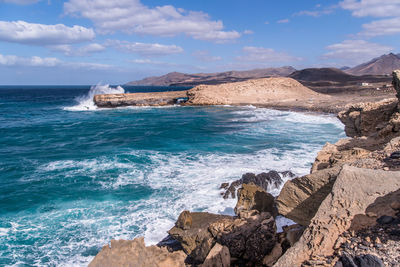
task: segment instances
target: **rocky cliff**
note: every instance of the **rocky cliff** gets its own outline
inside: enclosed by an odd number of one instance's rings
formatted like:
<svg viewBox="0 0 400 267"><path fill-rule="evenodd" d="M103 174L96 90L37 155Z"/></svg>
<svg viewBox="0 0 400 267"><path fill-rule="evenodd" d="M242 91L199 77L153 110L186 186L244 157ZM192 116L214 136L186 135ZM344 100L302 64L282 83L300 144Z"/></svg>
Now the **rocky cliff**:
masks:
<svg viewBox="0 0 400 267"><path fill-rule="evenodd" d="M168 242L162 242L156 247L145 247L142 240L111 242L111 247L105 246L92 262L91 266L165 266L165 262L172 266L304 266L349 266L353 267L370 266L397 266L400 259L400 161L400 132L396 122L399 112L398 98L375 103L367 103L350 106L338 116L346 126L346 132L349 138L343 139L334 144L327 144L317 156L309 175L295 178L287 182L276 199L264 190L270 186L280 183L280 173L245 174L240 180L220 186L228 190L224 195L228 197L237 195L236 216L228 216L199 212L182 211L174 227L169 231ZM283 232L277 233L275 218L280 213L298 224L283 227ZM400 93L399 71L393 73L393 84ZM241 86L236 88L239 95Z"/></svg>

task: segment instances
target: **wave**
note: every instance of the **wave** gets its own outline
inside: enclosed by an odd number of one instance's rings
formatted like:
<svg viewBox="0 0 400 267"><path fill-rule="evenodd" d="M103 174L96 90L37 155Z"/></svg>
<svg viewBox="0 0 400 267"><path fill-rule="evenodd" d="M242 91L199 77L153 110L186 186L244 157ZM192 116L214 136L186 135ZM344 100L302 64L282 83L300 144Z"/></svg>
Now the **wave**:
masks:
<svg viewBox="0 0 400 267"><path fill-rule="evenodd" d="M64 110L73 111L82 111L95 110L99 109L95 104L93 100L94 95L105 94L116 94L125 93L125 89L120 86L115 87L111 87L108 85L104 85L98 84L96 85L91 87L88 93L85 95L75 98L75 100L78 104L74 106L69 107L65 107Z"/></svg>

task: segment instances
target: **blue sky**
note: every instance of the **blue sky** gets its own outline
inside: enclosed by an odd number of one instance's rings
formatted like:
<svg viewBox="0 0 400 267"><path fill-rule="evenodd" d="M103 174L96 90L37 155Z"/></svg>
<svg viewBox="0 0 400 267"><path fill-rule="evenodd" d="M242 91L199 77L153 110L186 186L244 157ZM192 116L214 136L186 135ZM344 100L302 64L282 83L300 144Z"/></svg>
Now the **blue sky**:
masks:
<svg viewBox="0 0 400 267"><path fill-rule="evenodd" d="M400 0L277 0L205 0L199 1L173 0L0 0L0 84L95 84L99 82L115 84L121 84L144 77L176 71L189 73L210 72L284 66L290 65L296 68L331 66L353 66L389 52L400 53Z"/></svg>

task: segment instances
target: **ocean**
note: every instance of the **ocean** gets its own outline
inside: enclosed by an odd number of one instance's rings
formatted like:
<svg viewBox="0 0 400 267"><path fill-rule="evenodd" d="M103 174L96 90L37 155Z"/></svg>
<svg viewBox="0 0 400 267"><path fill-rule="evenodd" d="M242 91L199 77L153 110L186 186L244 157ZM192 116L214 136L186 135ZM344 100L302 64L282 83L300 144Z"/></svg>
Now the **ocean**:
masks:
<svg viewBox="0 0 400 267"><path fill-rule="evenodd" d="M92 86L0 86L0 266L86 266L100 249L112 239L132 239L138 236L145 236L146 245L155 244L166 236L166 231L171 228L180 212L185 210L232 214L236 199L224 200L220 194L219 184L239 179L246 172L258 173L271 170L284 171L289 170L298 175L308 174L317 153L326 142L335 142L344 136L343 125L332 115L280 111L250 106L237 107L229 106L192 107L186 106L154 107L130 107L114 109L97 109L92 102L93 95L98 93L162 91L171 89L164 87L112 87L105 85ZM277 195L280 189L275 189L270 193Z"/></svg>

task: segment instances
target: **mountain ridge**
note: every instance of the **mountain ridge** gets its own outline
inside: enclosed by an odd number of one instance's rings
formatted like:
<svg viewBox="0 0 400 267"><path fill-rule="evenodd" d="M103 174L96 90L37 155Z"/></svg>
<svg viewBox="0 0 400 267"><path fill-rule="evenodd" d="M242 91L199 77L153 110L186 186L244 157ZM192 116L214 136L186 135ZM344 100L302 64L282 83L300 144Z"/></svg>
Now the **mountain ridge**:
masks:
<svg viewBox="0 0 400 267"><path fill-rule="evenodd" d="M396 69L400 68L400 54L389 53L373 59L367 62L361 64L349 69L346 69L345 72L349 74L358 76L365 75L391 75L392 71Z"/></svg>

